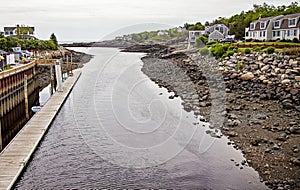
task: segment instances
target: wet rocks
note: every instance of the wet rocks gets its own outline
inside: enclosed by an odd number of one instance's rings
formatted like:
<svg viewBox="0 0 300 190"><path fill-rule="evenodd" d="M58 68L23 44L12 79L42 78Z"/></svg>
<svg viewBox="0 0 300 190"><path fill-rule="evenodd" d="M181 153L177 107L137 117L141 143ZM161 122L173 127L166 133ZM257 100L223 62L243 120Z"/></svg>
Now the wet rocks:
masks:
<svg viewBox="0 0 300 190"><path fill-rule="evenodd" d="M279 54L271 54L273 55L253 53L249 55L236 54L223 60L213 60L200 56L195 53L188 56L181 53L172 53L172 48L167 48L164 50L158 50L147 57L142 59L144 63L142 71L159 85L166 88L182 98L183 102L182 105L186 111L192 112L205 116L200 121L209 121L211 112L210 108L214 105L220 107L225 104L225 108L213 112L218 113L224 118L224 124L221 128L223 134L227 136L231 140L228 145L241 149L249 161L248 164L259 172L260 176L265 180L270 188L275 189L279 188L292 189L300 182L297 173L299 174L298 158L299 152L298 147L300 143L299 138L300 131L299 127L300 119L300 84L298 80L300 75L300 59L295 59ZM218 92L220 91L218 87L221 82L224 82L223 93L227 95L225 103L220 102L212 92L212 87ZM207 73L213 73L215 69L223 75L217 78L212 85L207 83ZM217 138L222 136L212 128L205 132L212 137ZM174 73L171 72L173 68L172 65L180 69ZM203 71L203 67L208 70ZM184 76L179 74L184 72ZM294 182L289 183L292 179Z"/></svg>
<svg viewBox="0 0 300 190"><path fill-rule="evenodd" d="M300 166L300 158L291 158L290 162L291 160L291 164L292 163L297 166Z"/></svg>
<svg viewBox="0 0 300 190"><path fill-rule="evenodd" d="M243 80L252 80L254 78L254 74L252 72L248 72L245 74L241 75L240 79L241 78Z"/></svg>

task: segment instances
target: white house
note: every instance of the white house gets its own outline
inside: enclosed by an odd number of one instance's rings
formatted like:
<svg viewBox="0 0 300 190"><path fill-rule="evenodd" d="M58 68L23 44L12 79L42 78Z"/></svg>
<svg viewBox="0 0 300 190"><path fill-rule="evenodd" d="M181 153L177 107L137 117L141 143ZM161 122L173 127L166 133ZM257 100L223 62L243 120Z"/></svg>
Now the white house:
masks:
<svg viewBox="0 0 300 190"><path fill-rule="evenodd" d="M196 42L196 38L204 34L208 34L208 40L211 41L220 41L228 37L229 29L226 25L221 23L222 24L216 24L212 26L206 26L205 30L194 30L189 31L189 44L194 43Z"/></svg>
<svg viewBox="0 0 300 190"><path fill-rule="evenodd" d="M190 44L191 43L195 43L196 41L196 39L197 37L202 35L205 34L205 30L190 30L189 33L189 40L188 38Z"/></svg>
<svg viewBox="0 0 300 190"><path fill-rule="evenodd" d="M300 13L295 13L297 14L290 14L285 16L283 15L275 16L271 17L261 18L251 23L250 24L249 28L245 28L245 39L253 39L262 41L279 40L277 39L284 40L292 40L295 38L300 39Z"/></svg>
<svg viewBox="0 0 300 190"><path fill-rule="evenodd" d="M206 33L209 35L208 38L209 41L217 41L215 40L219 41L224 39L228 36L229 30L229 29L225 24L221 23L222 24L214 24L216 25L206 27Z"/></svg>
<svg viewBox="0 0 300 190"><path fill-rule="evenodd" d="M168 31L164 30L160 30L162 31L158 31L157 36L161 36L168 35Z"/></svg>
<svg viewBox="0 0 300 190"><path fill-rule="evenodd" d="M4 27L4 36L10 36L14 37L18 35L18 32L23 38L28 39L35 38L34 36L35 28L33 27L26 26L22 26L16 25L18 26L10 27Z"/></svg>

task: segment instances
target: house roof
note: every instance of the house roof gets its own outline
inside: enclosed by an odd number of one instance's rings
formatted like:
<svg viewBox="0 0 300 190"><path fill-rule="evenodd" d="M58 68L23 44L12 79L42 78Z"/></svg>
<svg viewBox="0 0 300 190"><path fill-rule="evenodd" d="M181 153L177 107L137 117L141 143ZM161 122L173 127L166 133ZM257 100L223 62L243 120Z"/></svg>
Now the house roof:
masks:
<svg viewBox="0 0 300 190"><path fill-rule="evenodd" d="M292 14L286 15L284 17L285 19L289 18L293 18L300 17L300 13L294 13L296 14Z"/></svg>
<svg viewBox="0 0 300 190"><path fill-rule="evenodd" d="M13 27L4 27L4 31L12 31L16 29L18 27L15 26ZM22 28L29 28L33 30L34 32L35 28L35 27L21 26L19 27Z"/></svg>
<svg viewBox="0 0 300 190"><path fill-rule="evenodd" d="M294 18L300 17L300 13L295 13L297 14L293 14L287 15L285 16L280 19L276 19L279 20L281 20L280 27L281 28L275 28L278 29L284 29L295 28L299 28L300 26L300 19L297 19L296 22L296 26L294 27L289 27L288 24L289 19ZM271 27L274 29L274 26Z"/></svg>
<svg viewBox="0 0 300 190"><path fill-rule="evenodd" d="M2 50L0 50L0 54L6 54L8 53Z"/></svg>
<svg viewBox="0 0 300 190"><path fill-rule="evenodd" d="M213 32L209 34L209 38L211 38L211 36L217 34L221 37L225 37L224 36L220 31L216 30L213 31Z"/></svg>
<svg viewBox="0 0 300 190"><path fill-rule="evenodd" d="M300 13L294 13L296 14L282 15L274 16L262 18L257 20L251 23L255 24L254 29L250 30L252 29L250 27L249 31L259 31L266 30L270 23L271 24L273 25L273 22L270 21L281 21L280 26L280 28L275 28L278 29L288 29L288 19L291 18L296 18L300 17ZM265 22L266 24L265 29L260 29L260 24L261 22ZM298 19L297 22L296 27L300 28L300 19ZM274 26L272 26L272 29L274 29Z"/></svg>
<svg viewBox="0 0 300 190"><path fill-rule="evenodd" d="M274 16L261 18L253 22L263 22L268 21L277 17L283 16L284 15L280 15L278 16Z"/></svg>
<svg viewBox="0 0 300 190"><path fill-rule="evenodd" d="M270 19L268 20L260 20L256 22L253 23L255 24L254 29L255 31L259 31L266 30L268 25L269 25L270 21ZM265 23L265 28L263 29L260 28L260 23L263 22Z"/></svg>
<svg viewBox="0 0 300 190"><path fill-rule="evenodd" d="M12 31L16 29L16 27L4 27L4 31Z"/></svg>

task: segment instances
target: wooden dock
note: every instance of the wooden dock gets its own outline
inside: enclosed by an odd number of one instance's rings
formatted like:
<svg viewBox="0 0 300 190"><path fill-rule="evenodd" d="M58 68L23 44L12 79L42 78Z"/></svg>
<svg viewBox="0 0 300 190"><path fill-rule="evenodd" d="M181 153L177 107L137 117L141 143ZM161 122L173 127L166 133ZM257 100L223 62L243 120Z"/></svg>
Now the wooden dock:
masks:
<svg viewBox="0 0 300 190"><path fill-rule="evenodd" d="M68 78L63 84L63 92L58 92L54 93L52 97L48 101L42 108L39 112L36 113L1 153L0 156L0 190L5 189L11 189L20 175L36 149L58 112L67 98L73 87L79 78L82 72L78 71L74 73L74 76Z"/></svg>

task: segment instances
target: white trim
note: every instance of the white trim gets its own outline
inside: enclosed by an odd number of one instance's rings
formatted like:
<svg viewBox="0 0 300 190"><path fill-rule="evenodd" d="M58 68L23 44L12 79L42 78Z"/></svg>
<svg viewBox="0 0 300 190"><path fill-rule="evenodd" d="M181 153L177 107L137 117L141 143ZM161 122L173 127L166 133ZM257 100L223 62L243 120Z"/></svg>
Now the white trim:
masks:
<svg viewBox="0 0 300 190"><path fill-rule="evenodd" d="M281 24L281 21L280 20L276 20L276 21L275 20L273 24L274 28L280 28ZM275 26L275 23L278 22L279 22L279 26Z"/></svg>
<svg viewBox="0 0 300 190"><path fill-rule="evenodd" d="M265 22L260 22L260 29L265 29L266 27L266 22ZM261 24L263 23L264 25L264 27L261 27Z"/></svg>
<svg viewBox="0 0 300 190"><path fill-rule="evenodd" d="M297 22L297 19L295 18L289 18L288 21L288 27L295 27ZM294 25L290 25L290 21L292 20L295 20L295 24Z"/></svg>

